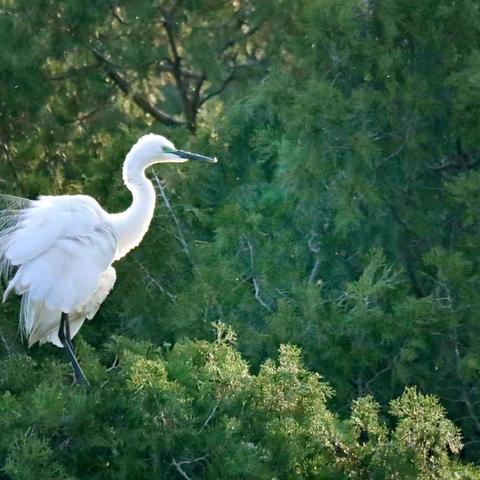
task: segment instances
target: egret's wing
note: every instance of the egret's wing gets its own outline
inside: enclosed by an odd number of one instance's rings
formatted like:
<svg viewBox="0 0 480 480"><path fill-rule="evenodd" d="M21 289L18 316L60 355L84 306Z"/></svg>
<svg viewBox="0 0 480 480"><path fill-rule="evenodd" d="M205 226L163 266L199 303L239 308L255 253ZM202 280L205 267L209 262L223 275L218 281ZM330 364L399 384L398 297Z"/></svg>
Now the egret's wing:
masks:
<svg viewBox="0 0 480 480"><path fill-rule="evenodd" d="M75 322L75 319L79 316L85 316L89 320L93 319L101 305L113 288L116 281L116 272L113 267L109 267L106 271L102 273L98 287L87 303L82 308L80 312L75 312L72 316L72 321Z"/></svg>
<svg viewBox="0 0 480 480"><path fill-rule="evenodd" d="M27 294L29 301L44 303L49 310L57 310L69 313L85 304L98 287L101 274L110 266L115 256L117 245L116 238L110 229L104 212L95 200L86 196L76 195L74 196L41 197L21 212L19 220L5 250L5 257L10 263L18 268L4 295L4 300L13 289L17 294ZM32 324L28 317L28 308L25 308L23 325L27 334L31 331Z"/></svg>
<svg viewBox="0 0 480 480"><path fill-rule="evenodd" d="M14 234L10 238L5 253L6 257L11 264L16 266L21 265L45 252L54 245L56 241L62 238L79 238L90 234L100 225L104 223L101 207L92 198L82 195L64 196L45 196L33 201L25 208L19 212Z"/></svg>
<svg viewBox="0 0 480 480"><path fill-rule="evenodd" d="M29 331L29 347L37 342L41 343L50 342L61 348L62 345L58 337L59 325L62 312L49 310L44 304L30 300L27 308L30 310L27 314L27 318L31 319L31 325ZM92 319L107 296L112 289L116 279L116 273L113 267L109 267L106 271L101 274L98 286L89 299L86 304L70 313L69 319L71 339L76 335L86 319Z"/></svg>
<svg viewBox="0 0 480 480"><path fill-rule="evenodd" d="M101 274L109 267L113 260L116 246L114 237L107 228L100 228L80 237L62 237L58 239L44 252L21 265L9 285L8 290L15 289L16 293L21 294L27 292L30 299L44 302L49 309L69 313L85 304L98 286Z"/></svg>

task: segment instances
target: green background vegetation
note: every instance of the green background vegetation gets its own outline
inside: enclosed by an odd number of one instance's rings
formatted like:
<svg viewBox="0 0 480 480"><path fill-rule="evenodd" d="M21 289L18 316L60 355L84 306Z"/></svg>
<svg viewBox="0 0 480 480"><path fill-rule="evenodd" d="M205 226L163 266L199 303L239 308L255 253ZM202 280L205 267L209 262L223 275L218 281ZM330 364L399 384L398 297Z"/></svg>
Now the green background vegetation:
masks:
<svg viewBox="0 0 480 480"><path fill-rule="evenodd" d="M77 479L480 479L480 3L475 0L227 0L104 0L0 0L0 192L33 198L39 194L85 193L94 196L108 211L121 211L131 201L119 175L124 155L139 136L152 131L169 137L180 148L220 157L217 165L162 166L150 171L159 195L156 215L144 243L117 265L118 283L94 320L86 324L76 339L79 359L92 386L87 390L72 386L72 373L60 350L51 345L27 349L17 334L18 302L9 302L0 311L0 480Z"/></svg>

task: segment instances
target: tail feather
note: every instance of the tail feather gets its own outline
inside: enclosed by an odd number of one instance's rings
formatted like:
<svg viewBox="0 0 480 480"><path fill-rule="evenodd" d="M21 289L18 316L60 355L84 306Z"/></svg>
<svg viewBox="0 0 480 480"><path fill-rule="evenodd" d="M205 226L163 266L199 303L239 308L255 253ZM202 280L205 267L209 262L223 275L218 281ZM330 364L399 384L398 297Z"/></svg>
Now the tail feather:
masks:
<svg viewBox="0 0 480 480"><path fill-rule="evenodd" d="M21 226L21 222L29 208L31 207L33 201L26 199L8 195L0 194L0 279L6 282L11 275L13 269L13 265L7 257L6 253L13 240L14 236ZM12 289L4 293L4 302L8 295Z"/></svg>

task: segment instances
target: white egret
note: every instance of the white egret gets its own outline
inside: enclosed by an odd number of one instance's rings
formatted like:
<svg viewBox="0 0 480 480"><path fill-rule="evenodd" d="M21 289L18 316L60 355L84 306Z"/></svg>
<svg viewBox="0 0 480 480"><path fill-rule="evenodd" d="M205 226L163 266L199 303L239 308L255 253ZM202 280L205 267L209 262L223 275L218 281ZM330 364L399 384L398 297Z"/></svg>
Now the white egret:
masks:
<svg viewBox="0 0 480 480"><path fill-rule="evenodd" d="M20 319L20 330L28 339L28 345L49 342L67 351L77 383L85 383L86 379L76 359L71 339L75 336L86 319L92 319L115 283L116 273L111 263L121 258L138 245L147 231L153 216L156 197L154 187L145 175L145 169L153 164L171 162L178 163L193 160L216 162L216 159L179 150L163 136L150 134L140 138L127 155L123 167L123 181L134 197L132 203L126 211L112 214L107 212L91 197L83 195L41 196L36 200L0 195L3 208L0 212L0 275L9 282L3 296L4 303L11 291L22 296Z"/></svg>

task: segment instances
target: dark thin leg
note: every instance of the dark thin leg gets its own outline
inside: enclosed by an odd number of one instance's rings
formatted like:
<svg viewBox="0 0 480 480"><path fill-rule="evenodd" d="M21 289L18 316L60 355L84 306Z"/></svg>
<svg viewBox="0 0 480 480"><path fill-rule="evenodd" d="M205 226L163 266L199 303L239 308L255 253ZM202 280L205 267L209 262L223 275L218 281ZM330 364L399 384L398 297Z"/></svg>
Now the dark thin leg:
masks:
<svg viewBox="0 0 480 480"><path fill-rule="evenodd" d="M64 323L65 339L69 346L71 351L74 353L75 351L71 338L70 330L70 326L68 314L66 314L62 313L62 316L65 316L64 321L65 319Z"/></svg>
<svg viewBox="0 0 480 480"><path fill-rule="evenodd" d="M74 376L77 384L89 384L77 360L75 355L73 346L70 335L70 328L68 314L62 312L59 330L58 334L61 342L69 359L74 372Z"/></svg>

